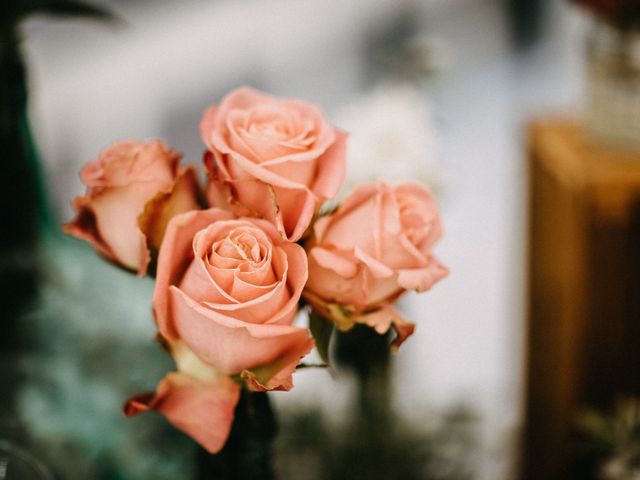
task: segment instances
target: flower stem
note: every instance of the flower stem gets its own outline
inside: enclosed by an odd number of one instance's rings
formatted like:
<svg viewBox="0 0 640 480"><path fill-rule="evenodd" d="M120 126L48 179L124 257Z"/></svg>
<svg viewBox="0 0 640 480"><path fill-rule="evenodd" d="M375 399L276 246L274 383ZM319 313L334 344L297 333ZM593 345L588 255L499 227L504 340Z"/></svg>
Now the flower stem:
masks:
<svg viewBox="0 0 640 480"><path fill-rule="evenodd" d="M271 406L269 396L265 393L253 393L243 390L235 412L235 418L229 437L225 446L218 454L212 455L201 449L199 453L198 464L199 469L197 479L203 480L274 480L271 446L277 432L277 423Z"/></svg>

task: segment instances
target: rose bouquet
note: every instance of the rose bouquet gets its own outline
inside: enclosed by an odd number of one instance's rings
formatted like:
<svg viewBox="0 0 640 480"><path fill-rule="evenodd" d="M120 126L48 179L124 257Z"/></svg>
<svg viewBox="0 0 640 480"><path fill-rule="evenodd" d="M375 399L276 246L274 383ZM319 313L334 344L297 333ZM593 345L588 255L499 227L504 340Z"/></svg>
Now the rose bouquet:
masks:
<svg viewBox="0 0 640 480"><path fill-rule="evenodd" d="M252 429L246 418L247 405L267 391L292 389L292 376L302 359L316 345L323 359L328 362L328 343L334 328L347 333L358 323L393 338L387 348L396 349L414 331L414 324L404 319L392 306L406 290L425 291L448 273L431 252L442 233L438 209L429 190L415 183L386 184L379 182L359 186L334 209L322 209L324 202L335 197L341 188L346 168L346 133L330 125L317 107L302 101L277 99L246 87L229 93L218 106L208 108L199 126L205 151L206 187L201 189L195 167L180 167L180 155L159 141L117 143L83 168L81 177L88 190L74 201L77 217L63 227L66 232L91 243L104 258L139 275L156 277L152 308L160 342L175 359L176 370L167 374L153 392L138 394L125 403L126 416L154 409L211 453L219 452L233 436L232 428ZM293 323L302 308L310 313L309 327Z"/></svg>

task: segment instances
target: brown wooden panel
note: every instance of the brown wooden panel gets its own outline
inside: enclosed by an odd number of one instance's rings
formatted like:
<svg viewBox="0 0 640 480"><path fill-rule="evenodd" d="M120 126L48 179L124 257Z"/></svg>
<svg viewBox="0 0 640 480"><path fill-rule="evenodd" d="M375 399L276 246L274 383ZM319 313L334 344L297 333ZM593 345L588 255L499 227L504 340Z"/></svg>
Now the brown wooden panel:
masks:
<svg viewBox="0 0 640 480"><path fill-rule="evenodd" d="M580 129L576 124L564 120L534 123L530 129L529 159L529 296L526 410L522 478L530 480L585 480L582 472L578 478L570 467L572 424L584 405L607 406L618 393L640 393L640 355L637 347L640 331L640 283L638 201L640 197L640 156L632 153L606 150L585 141Z"/></svg>

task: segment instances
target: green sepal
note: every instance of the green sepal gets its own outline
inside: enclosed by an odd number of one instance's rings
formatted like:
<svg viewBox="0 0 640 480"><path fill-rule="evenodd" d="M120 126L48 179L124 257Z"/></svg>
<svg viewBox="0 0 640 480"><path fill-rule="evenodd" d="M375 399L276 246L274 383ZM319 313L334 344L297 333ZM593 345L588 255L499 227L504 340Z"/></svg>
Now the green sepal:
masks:
<svg viewBox="0 0 640 480"><path fill-rule="evenodd" d="M321 358L325 363L326 365L330 365L329 356L331 338L335 328L333 323L324 318L313 310L310 310L309 315L309 327L316 344L316 347Z"/></svg>

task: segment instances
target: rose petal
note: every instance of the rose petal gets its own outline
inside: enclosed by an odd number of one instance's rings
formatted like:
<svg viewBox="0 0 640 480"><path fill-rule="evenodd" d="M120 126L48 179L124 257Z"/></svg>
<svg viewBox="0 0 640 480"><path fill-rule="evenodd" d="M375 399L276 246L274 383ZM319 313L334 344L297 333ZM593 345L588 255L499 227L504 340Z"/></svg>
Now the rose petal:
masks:
<svg viewBox="0 0 640 480"><path fill-rule="evenodd" d="M253 391L265 391L274 390L287 391L293 388L293 382L292 375L296 369L302 357L309 353L316 343L310 337L307 342L299 344L297 348L291 351L281 358L270 364L243 371L240 376L246 383L248 388Z"/></svg>
<svg viewBox="0 0 640 480"><path fill-rule="evenodd" d="M318 152L310 151L305 153L304 157L299 155L302 158L288 159L281 157L269 162L262 163L262 167L267 169L271 172L295 182L301 186L311 186L316 175L317 165L322 158Z"/></svg>
<svg viewBox="0 0 640 480"><path fill-rule="evenodd" d="M142 271L146 269L144 263L145 259L141 257L141 252L146 246L146 241L137 224L137 217L144 209L145 204L160 191L168 186L151 183L140 183L126 186L106 189L90 198L90 207L95 219L95 229L103 243L108 245L117 262L134 271Z"/></svg>
<svg viewBox="0 0 640 480"><path fill-rule="evenodd" d="M413 182L403 182L395 187L398 196L412 198L416 204L416 209L424 215L429 214L428 222L432 227L429 233L429 236L426 242L426 246L431 247L442 237L442 226L438 208L432 193L428 188L421 184Z"/></svg>
<svg viewBox="0 0 640 480"><path fill-rule="evenodd" d="M271 363L307 340L308 336L306 329L280 324L254 324L240 321L212 310L195 302L176 287L171 287L170 292L176 329L183 341L205 362L222 372L228 374L236 374L244 370Z"/></svg>
<svg viewBox="0 0 640 480"><path fill-rule="evenodd" d="M209 207L216 207L221 209L230 211L233 200L229 184L219 180L215 179L211 175L207 184L206 195L207 203Z"/></svg>
<svg viewBox="0 0 640 480"><path fill-rule="evenodd" d="M343 277L331 269L322 267L318 264L313 256L309 256L309 278L303 292L303 297L307 298L311 292L327 301L327 303L335 303L354 310L361 311L367 306L368 288L363 279L363 271L359 271L354 277L348 278Z"/></svg>
<svg viewBox="0 0 640 480"><path fill-rule="evenodd" d="M222 449L229 435L234 416L234 410L240 395L240 386L227 377L219 377L215 382L202 382L186 374L173 372L168 374L159 384L155 394L144 394L133 397L124 405L124 412L127 417L152 409L159 411L178 429L190 436L210 453L216 453Z"/></svg>
<svg viewBox="0 0 640 480"><path fill-rule="evenodd" d="M397 351L400 346L415 330L415 325L411 322L406 321L400 313L389 305L360 316L355 317L355 322L365 324L376 330L380 334L385 334L392 326L396 332L396 337L391 345L392 351Z"/></svg>
<svg viewBox="0 0 640 480"><path fill-rule="evenodd" d="M193 259L193 239L196 233L210 224L220 220L228 220L233 218L232 213L215 208L206 210L192 211L175 216L168 224L158 258L158 266L156 276L156 284L152 300L155 319L161 334L168 339L176 339L176 333L172 318L169 311L168 304L169 286L177 283Z"/></svg>
<svg viewBox="0 0 640 480"><path fill-rule="evenodd" d="M276 215L276 226L286 240L294 242L300 239L311 223L318 208L318 201L310 191L306 190L298 190L286 189L274 186L275 203L279 209Z"/></svg>
<svg viewBox="0 0 640 480"><path fill-rule="evenodd" d="M262 220L254 219L245 219L225 222L219 222L198 233L194 242L196 252L201 255L207 245L220 235L224 235L231 226L248 224L257 227L263 228L276 243L273 247L273 255L269 268L273 268L279 279L274 285L264 287L247 285L241 296L234 296L234 286L239 286L243 281L238 273L232 270L226 271L203 266L201 259L196 258L183 276L179 288L193 300L221 314L251 323L288 324L292 322L297 309L297 303L307 279L308 272L306 254L301 246L281 240L272 225ZM230 275L233 283L225 284L227 280L224 273ZM251 279L249 274L244 278Z"/></svg>
<svg viewBox="0 0 640 480"><path fill-rule="evenodd" d="M218 110L217 106L213 105L206 109L201 120L199 127L201 137L204 143L211 149L212 134L216 127L218 116Z"/></svg>
<svg viewBox="0 0 640 480"><path fill-rule="evenodd" d="M273 101L274 97L268 95L250 87L245 86L236 89L224 97L223 101L220 103L218 113L218 119L216 125L219 129L222 119L227 117L229 112L233 110L245 110L256 104L264 104Z"/></svg>
<svg viewBox="0 0 640 480"><path fill-rule="evenodd" d="M308 189L307 185L298 182L276 173L270 169L254 162L242 155L240 153L225 146L218 149L222 153L228 155L228 162L227 166L233 178L254 178L263 182L271 185L289 189ZM309 152L304 155L311 158L315 155L318 156L320 152Z"/></svg>
<svg viewBox="0 0 640 480"><path fill-rule="evenodd" d="M432 256L429 260L427 267L414 269L403 269L398 271L398 285L407 290L415 290L419 292L423 292L431 288L432 285L448 275L449 270L436 259Z"/></svg>
<svg viewBox="0 0 640 480"><path fill-rule="evenodd" d="M310 254L318 264L322 267L333 271L340 276L346 279L354 278L358 271L358 266L355 258L351 258L347 255L342 255L335 251L320 247L314 247L310 250Z"/></svg>
<svg viewBox="0 0 640 480"><path fill-rule="evenodd" d="M320 232L316 231L318 245L330 244L345 250L351 249L357 246L374 255L376 251L374 239L377 214L376 195L369 195L370 190L366 188L360 188L355 190L353 194L349 196L349 201L345 201L330 218L329 223L320 227Z"/></svg>
<svg viewBox="0 0 640 480"><path fill-rule="evenodd" d="M171 184L176 175L179 161L181 157L180 153L168 148L164 143L158 140L153 140L148 142L134 141L124 141L114 144L102 151L97 159L88 163L82 170L80 174L81 179L89 188L90 193L104 188L121 187L134 183L145 182Z"/></svg>
<svg viewBox="0 0 640 480"><path fill-rule="evenodd" d="M73 204L74 209L77 213L76 218L70 222L62 225L63 232L90 243L96 250L108 260L116 263L117 257L110 247L103 240L97 228L95 214L92 208L90 198L86 196L75 197Z"/></svg>
<svg viewBox="0 0 640 480"><path fill-rule="evenodd" d="M178 214L199 209L199 188L196 170L192 168L186 168L177 178L170 192L161 192L146 204L144 211L138 218L138 226L146 237L147 243L159 251L169 220Z"/></svg>
<svg viewBox="0 0 640 480"><path fill-rule="evenodd" d="M365 265L376 279L388 278L394 275L394 271L393 270L371 256L367 254L364 250L359 247L354 247L354 256Z"/></svg>
<svg viewBox="0 0 640 480"><path fill-rule="evenodd" d="M318 161L318 165L316 178L311 190L318 196L324 199L330 199L335 197L338 193L343 184L346 173L346 147L348 135L343 131L336 129L336 137L335 141Z"/></svg>

